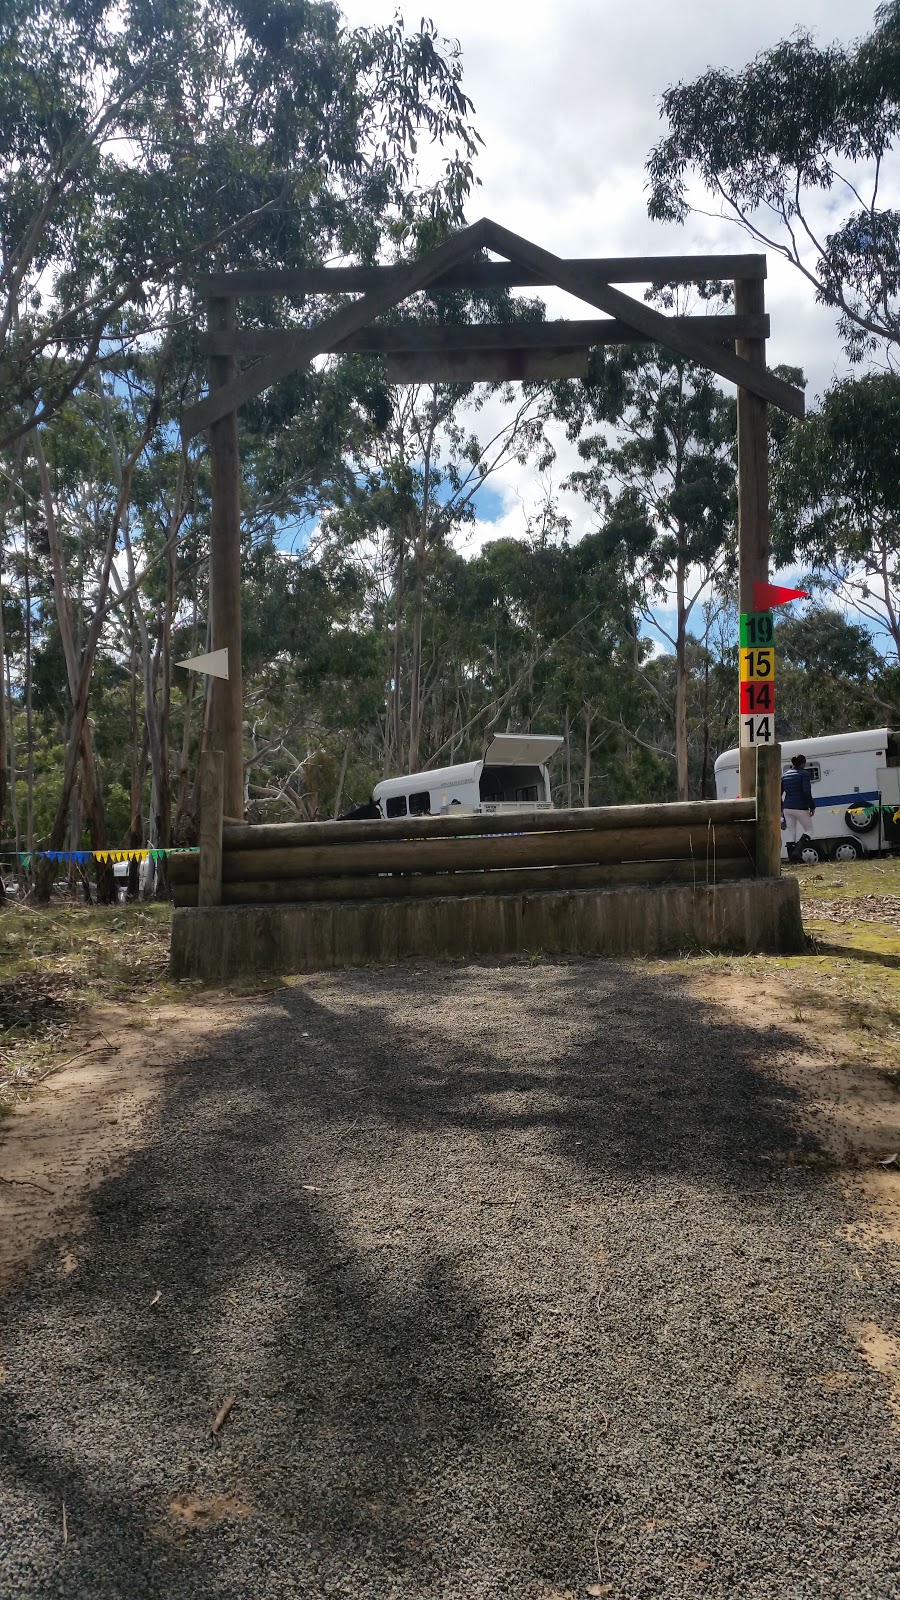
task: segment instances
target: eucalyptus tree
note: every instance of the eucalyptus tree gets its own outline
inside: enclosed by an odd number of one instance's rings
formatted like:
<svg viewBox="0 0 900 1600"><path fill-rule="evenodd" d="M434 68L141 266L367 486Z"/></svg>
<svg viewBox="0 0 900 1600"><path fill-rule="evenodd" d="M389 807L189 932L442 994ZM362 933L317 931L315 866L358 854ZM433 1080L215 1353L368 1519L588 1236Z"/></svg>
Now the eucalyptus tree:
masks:
<svg viewBox="0 0 900 1600"><path fill-rule="evenodd" d="M900 658L900 377L890 371L834 385L818 410L786 435L773 477L775 551L782 564L801 562L810 569L811 577L891 638L895 662Z"/></svg>
<svg viewBox="0 0 900 1600"><path fill-rule="evenodd" d="M695 205L692 182L703 191L703 209L711 199L758 243L784 256L807 279L821 302L835 309L848 351L855 359L876 348L895 350L900 343L900 213L894 201L897 178L896 142L900 128L900 0L877 6L873 31L852 45L818 46L809 33L798 30L736 72L712 67L692 82L668 87L660 105L669 130L648 157L651 217L682 223Z"/></svg>
<svg viewBox="0 0 900 1600"><path fill-rule="evenodd" d="M132 337L168 323L173 286L188 284L198 269L242 263L251 251L272 267L324 260L337 252L373 260L388 234L396 241L424 214L460 219L477 142L461 80L460 50L426 22L408 35L400 20L367 29L347 28L336 5L309 0L68 0L6 0L0 20L0 439L45 422L117 340L116 322L128 312ZM429 183L417 177L417 141L445 148L443 166Z"/></svg>
<svg viewBox="0 0 900 1600"><path fill-rule="evenodd" d="M797 616L779 614L776 624L776 645L779 660L778 729L781 738L802 738L812 733L844 732L896 717L899 707L891 692L890 674L868 628L848 618L843 612L828 604L815 604Z"/></svg>
<svg viewBox="0 0 900 1600"><path fill-rule="evenodd" d="M428 697L447 667L445 636L428 623L430 584L445 571L450 545L475 518L478 493L490 479L513 461L547 463L551 453L544 429L550 415L550 395L537 385L518 396L496 423L481 427L487 390L474 395L471 385L421 384L391 390L391 415L384 428L370 435L362 448L351 455L353 473L322 518L329 536L354 553L370 587L372 610L387 645L383 771L416 770L422 759Z"/></svg>
<svg viewBox="0 0 900 1600"><path fill-rule="evenodd" d="M304 0L171 0L163 7L145 0L10 1L0 18L0 432L10 450L26 434L38 465L51 541L56 519L46 475L57 421L105 396L107 518L84 630L71 640L62 561L50 551L58 626L66 655L70 713L62 789L49 844L62 844L80 760L90 789L90 685L112 608L121 599L140 637L139 661L153 781L151 832L168 832L166 725L169 703L168 646L181 597L172 593L173 544L186 521L187 494L204 476L203 445L186 455L173 442L181 405L196 396L199 365L190 332L198 311L192 280L198 270L244 264L251 253L271 266L292 266L351 252L366 261L399 248L424 219L438 229L461 219L476 146L457 47L426 22L409 34L399 20L369 29L349 29L335 5ZM167 563L164 638L152 641L141 587L151 581L138 557ZM166 455L171 489L168 533L153 546L150 491L139 487L142 474L157 482ZM309 483L339 468L349 401L327 416L328 467L308 474ZM298 497L290 485L263 504L249 488L248 517L265 521ZM443 148L443 165L427 183L418 178L416 149L423 142ZM113 397L118 427L127 397L134 413L120 440L108 417ZM327 405L329 383L313 373L310 383ZM287 319L315 315L314 307L286 308ZM269 442L259 436L258 463Z"/></svg>
<svg viewBox="0 0 900 1600"><path fill-rule="evenodd" d="M568 409L568 425L585 465L570 478L597 513L600 536L619 583L629 592L636 616L670 645L675 663L671 695L647 667L645 647L634 630L632 666L669 721L668 747L675 765L677 797L687 799L689 783L687 716L688 694L688 637L691 620L733 560L735 505L735 407L707 370L662 347L634 346L595 354L592 380L577 407ZM669 291L662 291L663 302L684 308Z"/></svg>

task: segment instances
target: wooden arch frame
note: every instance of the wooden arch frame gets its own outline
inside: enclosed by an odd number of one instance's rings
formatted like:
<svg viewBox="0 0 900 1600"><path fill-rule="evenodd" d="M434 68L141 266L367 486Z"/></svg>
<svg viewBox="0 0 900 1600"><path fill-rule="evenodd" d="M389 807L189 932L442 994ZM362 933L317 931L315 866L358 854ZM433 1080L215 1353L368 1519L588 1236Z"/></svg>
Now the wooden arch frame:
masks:
<svg viewBox="0 0 900 1600"><path fill-rule="evenodd" d="M224 754L224 812L231 819L243 818L243 702L241 660L240 474L237 409L320 354L365 351L386 355L392 381L493 381L578 375L590 347L605 342L655 342L703 365L737 385L739 590L740 611L753 611L753 582L768 579L769 543L767 405L772 402L799 419L805 414L803 392L766 370L765 351L769 329L764 302L766 259L762 254L720 256L562 259L486 218L460 231L416 262L401 265L260 270L209 275L198 285L208 299L208 331L203 341L210 360L210 394L183 413L182 436L186 440L209 428L212 487L210 586L211 650L228 648L229 678L211 683L210 745ZM598 321L464 327L372 327L375 321L414 293L555 285L606 314ZM311 328L292 333L237 329L235 299L247 295L348 294L362 294ZM615 287L615 283L684 283L718 278L734 280L734 316L689 318L669 317ZM753 793L753 751L741 752L741 793ZM236 357L255 357L253 364L237 371ZM485 250L506 259L484 260Z"/></svg>

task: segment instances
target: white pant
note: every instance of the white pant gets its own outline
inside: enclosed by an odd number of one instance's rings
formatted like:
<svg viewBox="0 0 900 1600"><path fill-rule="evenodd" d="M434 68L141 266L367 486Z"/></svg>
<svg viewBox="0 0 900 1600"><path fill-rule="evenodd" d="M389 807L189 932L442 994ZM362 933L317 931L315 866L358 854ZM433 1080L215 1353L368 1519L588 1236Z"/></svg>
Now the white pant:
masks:
<svg viewBox="0 0 900 1600"><path fill-rule="evenodd" d="M809 833L812 826L812 813L805 810L797 810L785 808L783 812L786 821L785 840L788 844L797 842L804 833Z"/></svg>

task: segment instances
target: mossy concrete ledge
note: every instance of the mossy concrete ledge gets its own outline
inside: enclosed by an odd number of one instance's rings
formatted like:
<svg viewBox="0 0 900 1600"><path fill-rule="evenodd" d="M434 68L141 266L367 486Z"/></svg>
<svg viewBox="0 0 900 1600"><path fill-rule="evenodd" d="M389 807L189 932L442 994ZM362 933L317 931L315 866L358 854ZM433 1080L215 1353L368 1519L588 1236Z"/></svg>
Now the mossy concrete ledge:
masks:
<svg viewBox="0 0 900 1600"><path fill-rule="evenodd" d="M422 900L381 900L175 909L172 923L171 968L174 978L225 981L250 975L299 973L360 965L515 954L650 955L691 950L740 952L795 953L804 947L798 883L794 878L748 879L714 886L627 887L601 891L560 891L525 894L464 896Z"/></svg>

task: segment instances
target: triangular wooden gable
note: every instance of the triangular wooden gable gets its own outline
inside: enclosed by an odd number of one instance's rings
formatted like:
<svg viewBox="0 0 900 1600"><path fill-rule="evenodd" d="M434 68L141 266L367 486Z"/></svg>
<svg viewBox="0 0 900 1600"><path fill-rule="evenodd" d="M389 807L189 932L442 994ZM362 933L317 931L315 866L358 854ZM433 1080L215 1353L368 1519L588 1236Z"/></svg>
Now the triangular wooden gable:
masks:
<svg viewBox="0 0 900 1600"><path fill-rule="evenodd" d="M565 261L486 218L462 230L418 261L391 270L384 281L310 330L292 333L284 348L266 355L183 413L182 434L186 440L257 395L277 381L366 328L372 321L438 280L469 255L487 249L608 314L640 335L699 363L751 393L802 419L805 399L801 391L721 344L712 343L682 319L670 318L602 280L590 263Z"/></svg>

